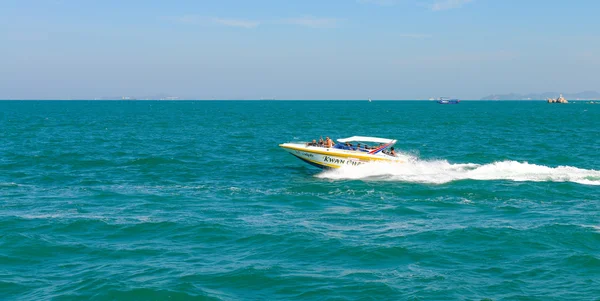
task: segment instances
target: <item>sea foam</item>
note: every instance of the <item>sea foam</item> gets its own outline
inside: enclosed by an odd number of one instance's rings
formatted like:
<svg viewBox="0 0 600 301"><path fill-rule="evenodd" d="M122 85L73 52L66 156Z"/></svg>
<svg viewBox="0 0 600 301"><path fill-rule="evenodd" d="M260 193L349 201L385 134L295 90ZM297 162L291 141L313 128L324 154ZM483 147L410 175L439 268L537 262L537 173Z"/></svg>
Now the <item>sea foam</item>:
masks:
<svg viewBox="0 0 600 301"><path fill-rule="evenodd" d="M348 179L395 181L417 183L442 184L459 180L503 180L544 182L542 181L557 182L572 182L589 185L600 185L600 171L596 170L581 169L576 167L566 166L551 167L547 166L514 161L500 161L487 164L461 163L450 163L445 160L424 160L414 159L402 164L376 162L355 166L345 166L339 169L324 171L316 176L320 178L337 180Z"/></svg>

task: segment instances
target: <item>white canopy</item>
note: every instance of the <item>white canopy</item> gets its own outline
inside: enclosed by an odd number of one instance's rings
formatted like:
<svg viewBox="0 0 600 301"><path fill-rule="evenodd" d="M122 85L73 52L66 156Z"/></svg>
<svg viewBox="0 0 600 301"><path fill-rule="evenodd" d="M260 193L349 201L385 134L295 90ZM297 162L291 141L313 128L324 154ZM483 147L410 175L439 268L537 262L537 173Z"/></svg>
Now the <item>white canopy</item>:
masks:
<svg viewBox="0 0 600 301"><path fill-rule="evenodd" d="M338 142L343 142L341 143L350 142L365 142L382 143L386 143L384 144L391 143L395 143L396 141L397 140L390 139L373 137L357 136L352 136L352 137L340 139L337 139Z"/></svg>

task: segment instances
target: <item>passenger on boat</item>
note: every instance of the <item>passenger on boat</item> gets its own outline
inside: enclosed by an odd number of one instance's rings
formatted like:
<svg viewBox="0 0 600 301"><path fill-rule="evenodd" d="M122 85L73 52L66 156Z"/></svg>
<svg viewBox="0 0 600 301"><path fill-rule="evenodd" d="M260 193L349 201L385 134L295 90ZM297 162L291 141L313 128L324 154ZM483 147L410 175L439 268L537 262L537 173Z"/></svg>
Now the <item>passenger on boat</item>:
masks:
<svg viewBox="0 0 600 301"><path fill-rule="evenodd" d="M396 157L396 153L394 147L391 147L390 155Z"/></svg>
<svg viewBox="0 0 600 301"><path fill-rule="evenodd" d="M317 143L315 139L313 139L312 142L307 143L306 146L317 146Z"/></svg>
<svg viewBox="0 0 600 301"><path fill-rule="evenodd" d="M328 137L326 137L325 146L328 148L332 148L333 146L333 141Z"/></svg>
<svg viewBox="0 0 600 301"><path fill-rule="evenodd" d="M319 146L323 147L324 146L324 142L322 136L321 136L319 140L318 145Z"/></svg>

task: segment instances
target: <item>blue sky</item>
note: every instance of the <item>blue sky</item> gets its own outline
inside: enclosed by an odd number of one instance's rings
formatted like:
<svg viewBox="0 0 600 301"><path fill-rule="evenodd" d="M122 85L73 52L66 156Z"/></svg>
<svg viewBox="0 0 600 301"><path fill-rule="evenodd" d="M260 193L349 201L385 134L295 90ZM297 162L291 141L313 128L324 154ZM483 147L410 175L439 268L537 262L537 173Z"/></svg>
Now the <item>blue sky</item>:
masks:
<svg viewBox="0 0 600 301"><path fill-rule="evenodd" d="M120 95L141 97L165 94L203 99L222 99L275 97L279 99L417 99L442 96L476 99L489 94L514 92L519 93L552 91L571 92L600 89L600 1L588 0L567 1L549 0L273 0L184 0L180 1L124 0L0 0L0 99L18 99L89 98Z"/></svg>

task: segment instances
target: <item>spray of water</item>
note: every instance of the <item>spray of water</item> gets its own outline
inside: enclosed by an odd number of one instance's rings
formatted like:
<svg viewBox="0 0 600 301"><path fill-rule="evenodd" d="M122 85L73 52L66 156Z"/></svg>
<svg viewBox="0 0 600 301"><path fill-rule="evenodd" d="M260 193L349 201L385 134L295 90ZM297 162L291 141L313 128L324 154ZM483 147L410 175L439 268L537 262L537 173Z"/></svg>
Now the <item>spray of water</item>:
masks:
<svg viewBox="0 0 600 301"><path fill-rule="evenodd" d="M574 182L589 185L600 185L600 171L583 169L567 166L551 167L514 161L504 161L487 164L452 164L445 160L435 160L429 161L412 158L403 164L394 163L384 163L376 162L355 166L345 166L339 169L323 171L316 177L335 180L342 179L354 179L395 181L419 183L441 184L464 179L481 180L498 180L529 181Z"/></svg>

